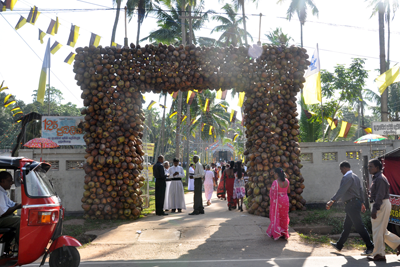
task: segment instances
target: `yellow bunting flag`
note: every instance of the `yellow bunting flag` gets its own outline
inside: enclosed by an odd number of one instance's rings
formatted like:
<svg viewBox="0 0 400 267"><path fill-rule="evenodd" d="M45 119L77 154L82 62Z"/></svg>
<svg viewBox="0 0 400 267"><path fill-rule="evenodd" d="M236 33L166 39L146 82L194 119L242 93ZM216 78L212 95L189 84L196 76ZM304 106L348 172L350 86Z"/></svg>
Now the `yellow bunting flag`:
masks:
<svg viewBox="0 0 400 267"><path fill-rule="evenodd" d="M13 117L19 114L23 114L23 112L21 111L19 111L15 113L14 112Z"/></svg>
<svg viewBox="0 0 400 267"><path fill-rule="evenodd" d="M235 134L232 139L233 143L239 135L240 134L235 133Z"/></svg>
<svg viewBox="0 0 400 267"><path fill-rule="evenodd" d="M217 99L221 99L222 95L222 89L221 88L217 91L216 98Z"/></svg>
<svg viewBox="0 0 400 267"><path fill-rule="evenodd" d="M364 130L366 134L371 134L372 133L372 129L368 127L363 127L363 131Z"/></svg>
<svg viewBox="0 0 400 267"><path fill-rule="evenodd" d="M8 101L8 102L4 104L5 109L6 108L12 104L15 104L17 102L15 100L12 100Z"/></svg>
<svg viewBox="0 0 400 267"><path fill-rule="evenodd" d="M97 47L99 44L101 38L100 36L93 33L91 33L91 36L89 46L93 45L93 46Z"/></svg>
<svg viewBox="0 0 400 267"><path fill-rule="evenodd" d="M338 123L336 119L334 121L332 118L328 117L327 119L328 123L331 128L331 130L334 130L337 126Z"/></svg>
<svg viewBox="0 0 400 267"><path fill-rule="evenodd" d="M17 1L18 0L6 0L5 3L5 7L8 9L13 10L15 5Z"/></svg>
<svg viewBox="0 0 400 267"><path fill-rule="evenodd" d="M156 104L156 102L152 100L150 104L148 105L147 110L149 110L153 107L152 106Z"/></svg>
<svg viewBox="0 0 400 267"><path fill-rule="evenodd" d="M26 20L33 25L35 24L37 20L39 15L40 15L40 12L38 12L38 8L35 6L32 8L31 8L30 12Z"/></svg>
<svg viewBox="0 0 400 267"><path fill-rule="evenodd" d="M348 133L350 130L352 124L348 122L344 121L342 121L341 128L339 133L339 137L341 137L346 138Z"/></svg>
<svg viewBox="0 0 400 267"><path fill-rule="evenodd" d="M122 46L114 42L112 42L111 46L119 48L122 48Z"/></svg>
<svg viewBox="0 0 400 267"><path fill-rule="evenodd" d="M6 10L6 5L2 2L0 0L0 12L5 12Z"/></svg>
<svg viewBox="0 0 400 267"><path fill-rule="evenodd" d="M61 44L56 41L55 41L53 45L51 46L50 50L51 54L55 55L54 54L63 46Z"/></svg>
<svg viewBox="0 0 400 267"><path fill-rule="evenodd" d="M245 94L245 92L240 92L239 95L239 99L238 106L240 107L244 106L243 105Z"/></svg>
<svg viewBox="0 0 400 267"><path fill-rule="evenodd" d="M227 106L220 103L219 105L225 109L225 112L227 112L228 107Z"/></svg>
<svg viewBox="0 0 400 267"><path fill-rule="evenodd" d="M304 83L303 94L305 104L317 104L322 101L321 86L320 62L319 55L318 44L311 59L311 62L305 75L306 82Z"/></svg>
<svg viewBox="0 0 400 267"><path fill-rule="evenodd" d="M49 34L53 35L53 36L58 33L58 29L61 24L59 22L58 17L56 17L56 20L51 19L51 21L48 28L46 33Z"/></svg>
<svg viewBox="0 0 400 267"><path fill-rule="evenodd" d="M170 118L175 117L173 116L177 115L177 111L173 112L169 117Z"/></svg>
<svg viewBox="0 0 400 267"><path fill-rule="evenodd" d="M4 99L4 103L6 103L12 95L13 94L8 94Z"/></svg>
<svg viewBox="0 0 400 267"><path fill-rule="evenodd" d="M71 66L71 64L74 60L76 54L72 52L71 52L64 61L64 62L70 64Z"/></svg>
<svg viewBox="0 0 400 267"><path fill-rule="evenodd" d="M47 75L47 69L50 69L50 37L47 44L44 58L41 71L39 83L37 95L37 101L43 104L44 101L46 81Z"/></svg>
<svg viewBox="0 0 400 267"><path fill-rule="evenodd" d="M209 111L209 99L207 97L205 104L203 112L204 110L204 112Z"/></svg>
<svg viewBox="0 0 400 267"><path fill-rule="evenodd" d="M186 103L188 104L192 94L192 91L189 90L187 94L187 102Z"/></svg>
<svg viewBox="0 0 400 267"><path fill-rule="evenodd" d="M227 90L223 91L222 90L222 95L220 99L223 100L227 99L226 98L227 92Z"/></svg>
<svg viewBox="0 0 400 267"><path fill-rule="evenodd" d="M46 33L42 31L39 29L39 39L42 45L44 42L44 40L43 39L46 34Z"/></svg>
<svg viewBox="0 0 400 267"><path fill-rule="evenodd" d="M161 104L159 104L160 107L165 109L166 108L168 107Z"/></svg>
<svg viewBox="0 0 400 267"><path fill-rule="evenodd" d="M74 47L76 43L79 36L79 29L81 28L75 25L72 25L71 27L70 34L68 39L67 44L68 45L72 47Z"/></svg>
<svg viewBox="0 0 400 267"><path fill-rule="evenodd" d="M171 94L172 98L175 100L177 97L179 93L180 92L175 92Z"/></svg>
<svg viewBox="0 0 400 267"><path fill-rule="evenodd" d="M236 118L237 111L236 111L232 109L230 117L230 122L234 122Z"/></svg>
<svg viewBox="0 0 400 267"><path fill-rule="evenodd" d="M213 126L210 126L209 131L209 135L212 135L212 132Z"/></svg>
<svg viewBox="0 0 400 267"><path fill-rule="evenodd" d="M381 96L388 86L392 84L400 81L400 72L399 70L400 66L397 65L395 66L379 76L375 79L377 86L378 84L380 95L381 93Z"/></svg>
<svg viewBox="0 0 400 267"><path fill-rule="evenodd" d="M186 115L182 118L181 123L183 123L187 118L187 116Z"/></svg>
<svg viewBox="0 0 400 267"><path fill-rule="evenodd" d="M191 126L192 125L197 122L197 119L193 119L191 122Z"/></svg>
<svg viewBox="0 0 400 267"><path fill-rule="evenodd" d="M21 110L19 106L16 107L12 109L11 108L11 112L19 110Z"/></svg>
<svg viewBox="0 0 400 267"><path fill-rule="evenodd" d="M7 90L9 88L5 86L6 87L3 87L4 81L3 81L0 86L0 92L4 90Z"/></svg>
<svg viewBox="0 0 400 267"><path fill-rule="evenodd" d="M146 98L143 94L142 97L145 102L146 100Z"/></svg>
<svg viewBox="0 0 400 267"><path fill-rule="evenodd" d="M20 29L21 27L25 25L27 21L24 17L20 16L20 18L16 26L15 27L16 30Z"/></svg>

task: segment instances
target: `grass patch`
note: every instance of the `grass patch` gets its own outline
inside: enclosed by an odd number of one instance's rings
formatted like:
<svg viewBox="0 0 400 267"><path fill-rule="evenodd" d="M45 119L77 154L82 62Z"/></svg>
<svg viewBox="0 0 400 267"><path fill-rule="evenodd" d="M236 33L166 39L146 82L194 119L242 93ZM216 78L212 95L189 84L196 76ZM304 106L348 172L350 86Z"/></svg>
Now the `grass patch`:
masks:
<svg viewBox="0 0 400 267"><path fill-rule="evenodd" d="M303 240L304 241L308 243L324 243L328 244L330 241L330 240L326 235L322 235L310 234L309 235L303 234L299 234L300 236Z"/></svg>

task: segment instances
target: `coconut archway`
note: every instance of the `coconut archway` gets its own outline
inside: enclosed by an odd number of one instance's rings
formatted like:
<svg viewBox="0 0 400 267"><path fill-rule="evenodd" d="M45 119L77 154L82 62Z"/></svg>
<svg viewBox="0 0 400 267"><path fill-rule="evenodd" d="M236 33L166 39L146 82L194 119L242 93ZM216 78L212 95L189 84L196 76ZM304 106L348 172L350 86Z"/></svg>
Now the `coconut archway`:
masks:
<svg viewBox="0 0 400 267"><path fill-rule="evenodd" d="M110 219L137 219L142 209L143 201L141 197L144 178L141 174L144 153L142 145L144 114L142 110L143 101L142 93L149 92L159 93L164 92L186 91L196 89L227 90L233 88L238 92L246 92L244 104L244 122L247 138L245 156L248 167L249 181L247 189L248 197L248 212L258 215L267 216L269 208L269 190L274 178L272 172L275 167L282 167L289 176L292 190L290 195L291 209L301 209L305 202L301 197L304 180L300 172L301 165L298 157L300 153L298 141L299 128L296 107L296 96L302 87L304 72L309 63L305 49L293 46L289 47L264 46L242 47L212 47L149 45L143 47L133 45L118 49L114 47L92 47L77 48L74 66L75 78L82 91L82 97L85 108L82 112L85 117L85 141L87 145L85 171L85 188L82 207L87 218Z"/></svg>

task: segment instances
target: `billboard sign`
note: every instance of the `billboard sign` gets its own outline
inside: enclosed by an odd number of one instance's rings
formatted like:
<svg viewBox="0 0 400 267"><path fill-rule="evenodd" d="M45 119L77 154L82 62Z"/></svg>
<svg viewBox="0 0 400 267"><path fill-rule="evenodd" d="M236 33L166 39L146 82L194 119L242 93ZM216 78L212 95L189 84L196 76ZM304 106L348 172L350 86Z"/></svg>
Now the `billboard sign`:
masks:
<svg viewBox="0 0 400 267"><path fill-rule="evenodd" d="M384 135L384 136L395 135L400 135L400 121L393 121L391 122L372 122L372 130L373 134Z"/></svg>
<svg viewBox="0 0 400 267"><path fill-rule="evenodd" d="M56 143L60 146L73 145L87 145L83 139L84 135L83 129L78 127L79 124L84 121L84 117L60 116L42 116L42 138L46 138L51 140Z"/></svg>

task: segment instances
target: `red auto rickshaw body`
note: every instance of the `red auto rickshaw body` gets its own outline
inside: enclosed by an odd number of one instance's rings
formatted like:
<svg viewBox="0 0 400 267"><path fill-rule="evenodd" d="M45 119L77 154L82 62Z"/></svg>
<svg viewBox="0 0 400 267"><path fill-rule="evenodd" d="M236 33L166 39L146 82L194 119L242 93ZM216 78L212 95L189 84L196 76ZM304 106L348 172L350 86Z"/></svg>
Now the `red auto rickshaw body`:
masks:
<svg viewBox="0 0 400 267"><path fill-rule="evenodd" d="M59 198L55 193L51 184L48 178L44 179L45 174L50 168L50 164L36 162L32 160L24 158L10 158L11 166L10 168L18 171L20 179L19 181L21 193L21 205L22 203L19 238L18 259L15 266L18 266L31 263L35 261L45 254L50 253L58 248L65 246L70 247L78 247L82 245L77 240L72 237L61 235L62 229L62 222L64 215L64 211ZM0 163L1 167L6 167L7 159L0 159ZM20 160L17 168L16 160Z"/></svg>

